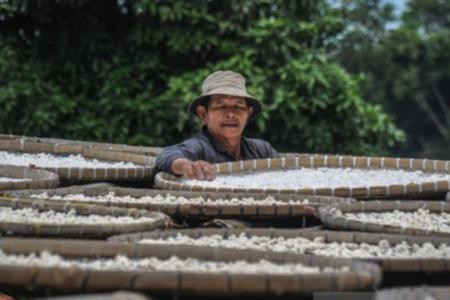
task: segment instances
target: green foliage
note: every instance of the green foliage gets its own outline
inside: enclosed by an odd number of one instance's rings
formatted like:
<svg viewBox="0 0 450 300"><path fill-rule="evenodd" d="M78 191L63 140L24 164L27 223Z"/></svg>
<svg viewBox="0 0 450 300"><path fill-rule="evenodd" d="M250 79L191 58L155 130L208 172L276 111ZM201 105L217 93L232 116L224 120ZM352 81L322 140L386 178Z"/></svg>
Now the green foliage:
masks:
<svg viewBox="0 0 450 300"><path fill-rule="evenodd" d="M267 139L280 151L373 154L384 152L402 139L402 134L379 106L362 101L359 89L359 78L348 74L343 68L328 59L326 52L331 42L344 28L338 13L322 1L185 1L179 0L163 1L151 0L129 1L6 1L7 10L0 10L0 108L0 132L161 146L178 142L198 131L199 123L187 113L187 104L200 93L201 82L212 70L231 69L243 73L248 80L249 91L263 102L263 113L249 125L247 135Z"/></svg>
<svg viewBox="0 0 450 300"><path fill-rule="evenodd" d="M355 4L349 14L353 17L347 21L349 27L354 29L349 31L339 43L340 47L337 52L336 58L346 69L355 74L364 73L365 77L361 87L363 97L371 103L379 104L393 115L398 126L406 132L406 143L395 146L394 151L402 156L450 159L450 110L449 106L450 84L450 30L448 18L450 11L449 1L433 0L410 0L401 18L400 26L387 31L386 23L389 18L383 18L384 7L378 1L370 16L364 13L367 4L358 0L348 1ZM360 34L362 29L371 34ZM378 23L374 21L380 19L385 21Z"/></svg>

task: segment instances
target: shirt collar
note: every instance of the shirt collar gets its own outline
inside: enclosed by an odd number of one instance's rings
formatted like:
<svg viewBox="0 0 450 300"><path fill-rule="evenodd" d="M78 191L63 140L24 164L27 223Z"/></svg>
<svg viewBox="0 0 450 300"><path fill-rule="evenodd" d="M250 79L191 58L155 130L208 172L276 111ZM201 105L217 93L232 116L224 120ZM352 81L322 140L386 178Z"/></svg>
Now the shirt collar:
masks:
<svg viewBox="0 0 450 300"><path fill-rule="evenodd" d="M223 152L228 153L222 144L209 132L206 125L205 125L203 126L202 127L202 133L209 141L213 147L217 152Z"/></svg>

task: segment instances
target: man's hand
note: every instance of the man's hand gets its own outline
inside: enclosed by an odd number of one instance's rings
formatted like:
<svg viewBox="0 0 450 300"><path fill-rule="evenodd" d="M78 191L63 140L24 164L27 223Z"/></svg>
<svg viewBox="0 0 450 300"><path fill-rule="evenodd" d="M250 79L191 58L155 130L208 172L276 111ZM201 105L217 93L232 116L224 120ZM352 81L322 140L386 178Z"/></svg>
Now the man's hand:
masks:
<svg viewBox="0 0 450 300"><path fill-rule="evenodd" d="M216 178L215 170L210 163L201 160L197 161L193 161L183 158L179 158L172 161L171 168L174 173L178 175L182 175L190 179L205 180L211 181Z"/></svg>

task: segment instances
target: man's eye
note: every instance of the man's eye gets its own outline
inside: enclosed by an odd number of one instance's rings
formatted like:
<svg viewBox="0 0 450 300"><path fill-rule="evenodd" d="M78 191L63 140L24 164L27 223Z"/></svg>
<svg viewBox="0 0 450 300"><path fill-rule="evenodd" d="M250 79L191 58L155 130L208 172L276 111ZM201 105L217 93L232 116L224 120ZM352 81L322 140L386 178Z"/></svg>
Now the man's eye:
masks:
<svg viewBox="0 0 450 300"><path fill-rule="evenodd" d="M228 109L239 110L241 111L246 109L248 107L244 106L229 106L231 107L225 106L213 106L212 108L216 110L223 110Z"/></svg>

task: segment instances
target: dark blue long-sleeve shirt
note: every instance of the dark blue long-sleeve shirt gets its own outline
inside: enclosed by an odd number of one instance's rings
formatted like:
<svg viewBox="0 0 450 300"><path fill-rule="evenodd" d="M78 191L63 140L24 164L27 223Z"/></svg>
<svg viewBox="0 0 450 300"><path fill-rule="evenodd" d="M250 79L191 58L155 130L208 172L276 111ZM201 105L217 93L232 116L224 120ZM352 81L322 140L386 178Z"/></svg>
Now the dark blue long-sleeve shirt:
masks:
<svg viewBox="0 0 450 300"><path fill-rule="evenodd" d="M202 131L197 135L178 144L166 147L158 154L156 161L156 171L158 172L162 171L174 174L171 170L171 165L174 160L178 158L185 158L193 161L202 160L211 163L221 163L225 162L236 161L236 159L226 151L224 147L211 135L205 127L203 127ZM241 141L241 151L243 160L269 158L279 158L280 154L267 142L259 139L251 139L243 137Z"/></svg>

